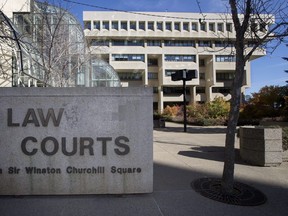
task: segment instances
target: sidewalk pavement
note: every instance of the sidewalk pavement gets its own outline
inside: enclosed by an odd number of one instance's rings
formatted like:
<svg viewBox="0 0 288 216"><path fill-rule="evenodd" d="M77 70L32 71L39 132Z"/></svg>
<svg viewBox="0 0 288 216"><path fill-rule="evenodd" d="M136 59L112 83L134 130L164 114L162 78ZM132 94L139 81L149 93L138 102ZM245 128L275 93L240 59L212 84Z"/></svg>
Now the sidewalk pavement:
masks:
<svg viewBox="0 0 288 216"><path fill-rule="evenodd" d="M235 178L236 181L250 185L260 190L267 196L268 200L265 204L259 206L251 207L229 205L211 200L200 195L191 189L191 182L197 178L206 177L221 177L223 169L223 159L224 151L225 131L225 127L202 127L188 126L187 134L183 132L183 126L178 124L168 123L166 128L162 130L154 130L154 192L151 194L144 194L117 196L113 195L64 196L31 196L11 197L0 196L0 216L32 216L36 215L45 216L55 216L59 215L70 216L86 216L99 215L108 216L113 215L142 216L178 216L180 215L187 216L191 215L196 216L241 216L245 215L250 216L283 216L288 214L288 163L284 162L280 167L258 167L245 164L240 158L236 151ZM238 140L235 148L239 148L238 144Z"/></svg>

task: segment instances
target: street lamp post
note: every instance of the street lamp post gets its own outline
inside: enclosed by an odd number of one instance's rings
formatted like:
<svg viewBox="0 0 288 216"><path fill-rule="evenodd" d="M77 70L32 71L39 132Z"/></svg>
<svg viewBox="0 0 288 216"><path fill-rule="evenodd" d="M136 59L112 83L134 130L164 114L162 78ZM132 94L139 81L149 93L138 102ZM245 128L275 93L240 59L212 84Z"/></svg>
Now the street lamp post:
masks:
<svg viewBox="0 0 288 216"><path fill-rule="evenodd" d="M183 112L184 118L184 132L187 132L187 122L186 105L187 101L186 96L186 81L189 81L193 79L198 77L197 75L197 71L195 70L190 70L185 69L181 70L178 70L174 73L171 75L172 81L178 81L182 80L183 82L183 102L184 108Z"/></svg>

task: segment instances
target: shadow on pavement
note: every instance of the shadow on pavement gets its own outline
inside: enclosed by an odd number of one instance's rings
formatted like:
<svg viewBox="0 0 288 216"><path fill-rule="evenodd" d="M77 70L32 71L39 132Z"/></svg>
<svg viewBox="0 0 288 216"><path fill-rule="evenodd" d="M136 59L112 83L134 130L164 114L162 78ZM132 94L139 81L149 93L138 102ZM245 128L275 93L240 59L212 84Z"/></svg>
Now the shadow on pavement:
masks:
<svg viewBox="0 0 288 216"><path fill-rule="evenodd" d="M224 162L224 155L225 147L211 146L200 146L196 147L191 147L191 151L179 151L178 154L186 157L190 157L208 160L213 160L215 161ZM240 156L240 151L239 149L235 149L235 163L244 165L247 164L243 161L242 160Z"/></svg>
<svg viewBox="0 0 288 216"><path fill-rule="evenodd" d="M226 133L226 127L216 127L210 126L212 127L206 127L188 126L187 128L187 132L185 133L202 134L213 134ZM180 132L178 133L184 132L184 131L183 127L179 127L181 126L177 127L173 127L157 128L153 129L157 131L172 132Z"/></svg>

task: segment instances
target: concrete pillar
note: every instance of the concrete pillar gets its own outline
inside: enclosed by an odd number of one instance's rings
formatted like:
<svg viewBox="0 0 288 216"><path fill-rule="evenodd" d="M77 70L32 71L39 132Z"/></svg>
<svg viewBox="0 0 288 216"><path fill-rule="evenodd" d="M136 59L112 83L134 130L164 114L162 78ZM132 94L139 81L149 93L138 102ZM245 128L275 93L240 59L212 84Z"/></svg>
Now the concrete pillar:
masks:
<svg viewBox="0 0 288 216"><path fill-rule="evenodd" d="M161 113L163 111L164 107L163 94L163 90L162 86L158 86L158 112Z"/></svg>
<svg viewBox="0 0 288 216"><path fill-rule="evenodd" d="M192 104L190 105L195 104L196 104L196 86L191 86L190 89L190 100L189 104Z"/></svg>

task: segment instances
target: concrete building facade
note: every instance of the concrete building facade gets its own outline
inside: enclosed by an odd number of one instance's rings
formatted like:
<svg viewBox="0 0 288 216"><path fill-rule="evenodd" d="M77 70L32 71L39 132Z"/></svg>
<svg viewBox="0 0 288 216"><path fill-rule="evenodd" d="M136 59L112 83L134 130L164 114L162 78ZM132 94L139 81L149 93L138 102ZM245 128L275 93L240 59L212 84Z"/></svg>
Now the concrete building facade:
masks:
<svg viewBox="0 0 288 216"><path fill-rule="evenodd" d="M235 71L235 49L233 43L236 37L233 22L229 14L172 13L165 12L114 12L92 11L83 11L84 33L92 54L96 55L109 63L117 72L121 80L122 86L149 86L154 88L154 110L162 111L166 105L175 104L180 104L183 100L182 87L182 81L171 81L171 74L178 70L182 69L197 70L198 74L198 78L188 81L186 90L188 97L189 103L212 101L216 97L223 97L228 101L231 97L230 92ZM242 88L242 92L251 85L250 74L251 74L250 61L266 54L264 49L258 49L246 65L246 73ZM253 43L252 39L247 38L247 49L249 49ZM264 32L268 31L268 26L261 25L260 31Z"/></svg>

